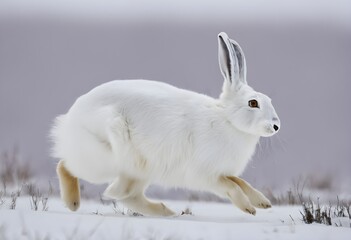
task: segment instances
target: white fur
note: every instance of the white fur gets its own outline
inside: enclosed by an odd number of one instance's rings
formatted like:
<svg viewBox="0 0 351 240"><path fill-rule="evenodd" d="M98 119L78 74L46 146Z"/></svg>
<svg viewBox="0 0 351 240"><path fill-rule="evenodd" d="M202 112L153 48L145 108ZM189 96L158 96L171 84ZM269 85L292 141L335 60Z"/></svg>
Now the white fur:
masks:
<svg viewBox="0 0 351 240"><path fill-rule="evenodd" d="M151 183L169 186L186 187L190 189L216 191L216 183L221 176L237 176L241 174L253 154L260 136L269 136L274 135L273 124L279 125L279 120L268 97L255 91L246 84L246 68L244 54L240 60L229 44L223 49L220 44L219 58L227 51L231 54L230 70L221 64L221 71L233 71L231 80L224 74L225 79L222 94L218 100L205 95L181 89L161 82L142 80L113 81L100 85L78 99L66 114L58 117L52 130L54 145L53 157L65 160L65 165L72 175L93 183L112 183L106 194L122 199L128 197L118 193L125 179L133 179L138 181L140 188L134 187L141 192ZM248 106L248 101L253 98L257 99L260 105L260 109L253 109ZM228 44L231 40L222 32L219 36ZM244 70L232 69L235 64L239 65L242 60ZM240 71L245 72L240 79ZM144 212L153 214L147 211L145 206Z"/></svg>

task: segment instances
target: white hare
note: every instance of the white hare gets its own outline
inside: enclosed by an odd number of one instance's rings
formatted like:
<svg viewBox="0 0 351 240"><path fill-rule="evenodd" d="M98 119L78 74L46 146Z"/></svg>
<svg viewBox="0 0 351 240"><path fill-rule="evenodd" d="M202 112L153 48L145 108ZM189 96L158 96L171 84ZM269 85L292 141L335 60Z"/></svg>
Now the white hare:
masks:
<svg viewBox="0 0 351 240"><path fill-rule="evenodd" d="M255 215L255 208L271 208L271 202L261 193L239 177L255 151L260 136L268 137L274 135L280 127L280 122L269 97L252 89L246 82L246 64L244 55L239 45L222 32L218 35L219 57L219 65L224 78L223 91L218 99L155 81L137 80L112 81L99 86L77 99L67 114L58 117L52 130L51 135L54 143L53 156L60 159L57 168L60 184L62 199L71 211L77 210L80 204L79 178L95 184L110 183L103 195L120 201L131 210L147 215L170 216L175 213L161 203L149 201L144 195L144 190L151 184L181 187L212 192L222 197L229 198L231 202L242 210Z"/></svg>

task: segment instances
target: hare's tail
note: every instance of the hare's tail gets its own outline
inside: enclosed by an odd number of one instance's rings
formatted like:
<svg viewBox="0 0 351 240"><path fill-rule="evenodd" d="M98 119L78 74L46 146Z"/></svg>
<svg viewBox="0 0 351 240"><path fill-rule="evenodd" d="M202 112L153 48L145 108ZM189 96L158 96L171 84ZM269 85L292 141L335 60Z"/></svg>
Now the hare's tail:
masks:
<svg viewBox="0 0 351 240"><path fill-rule="evenodd" d="M58 163L56 171L59 178L61 196L63 200L66 205L70 210L75 211L79 208L80 204L80 195L79 178L75 177L69 172L65 166L65 164L64 160L62 160Z"/></svg>

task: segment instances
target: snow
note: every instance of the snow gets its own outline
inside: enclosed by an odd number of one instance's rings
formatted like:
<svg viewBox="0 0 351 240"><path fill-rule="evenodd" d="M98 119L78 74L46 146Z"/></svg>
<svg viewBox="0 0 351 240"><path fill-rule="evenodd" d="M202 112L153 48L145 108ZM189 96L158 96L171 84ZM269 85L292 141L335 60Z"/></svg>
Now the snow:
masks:
<svg viewBox="0 0 351 240"><path fill-rule="evenodd" d="M189 202L181 201L166 201L167 206L180 213L188 207L194 215L182 215L168 218L133 216L121 213L127 211L121 207L119 212L111 205L104 205L100 202L82 200L80 209L76 212L70 212L58 198L48 198L48 211L42 211L40 205L38 211L31 210L30 197L18 197L16 210L9 210L11 199L7 198L0 208L0 239L338 239L350 239L351 235L350 220L346 218L338 219L338 222L342 222L344 227L328 226L320 224L307 225L301 221L300 206L278 206L265 210L258 209L256 216L252 216L242 212L230 204L222 203Z"/></svg>

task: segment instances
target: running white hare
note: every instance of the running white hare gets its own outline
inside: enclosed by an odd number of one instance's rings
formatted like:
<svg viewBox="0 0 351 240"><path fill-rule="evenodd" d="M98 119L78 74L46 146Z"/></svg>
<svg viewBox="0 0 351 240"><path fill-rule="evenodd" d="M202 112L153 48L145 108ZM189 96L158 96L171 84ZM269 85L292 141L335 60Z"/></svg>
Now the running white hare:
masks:
<svg viewBox="0 0 351 240"><path fill-rule="evenodd" d="M52 137L54 144L53 156L60 159L57 170L63 200L70 210L77 210L80 204L79 178L95 184L110 183L103 195L120 201L131 210L147 215L170 216L176 214L163 204L150 201L144 195L144 190L151 184L182 187L198 190L210 191L222 197L228 198L240 209L251 214L255 214L255 207L268 209L272 205L265 196L239 177L255 151L260 136L268 137L274 135L280 127L280 122L269 97L252 89L246 82L246 65L244 55L239 45L222 32L218 35L219 55L219 65L224 78L223 89L219 99L175 87L161 82L141 80L112 81L99 86L77 99L67 114L58 117L52 130Z"/></svg>

